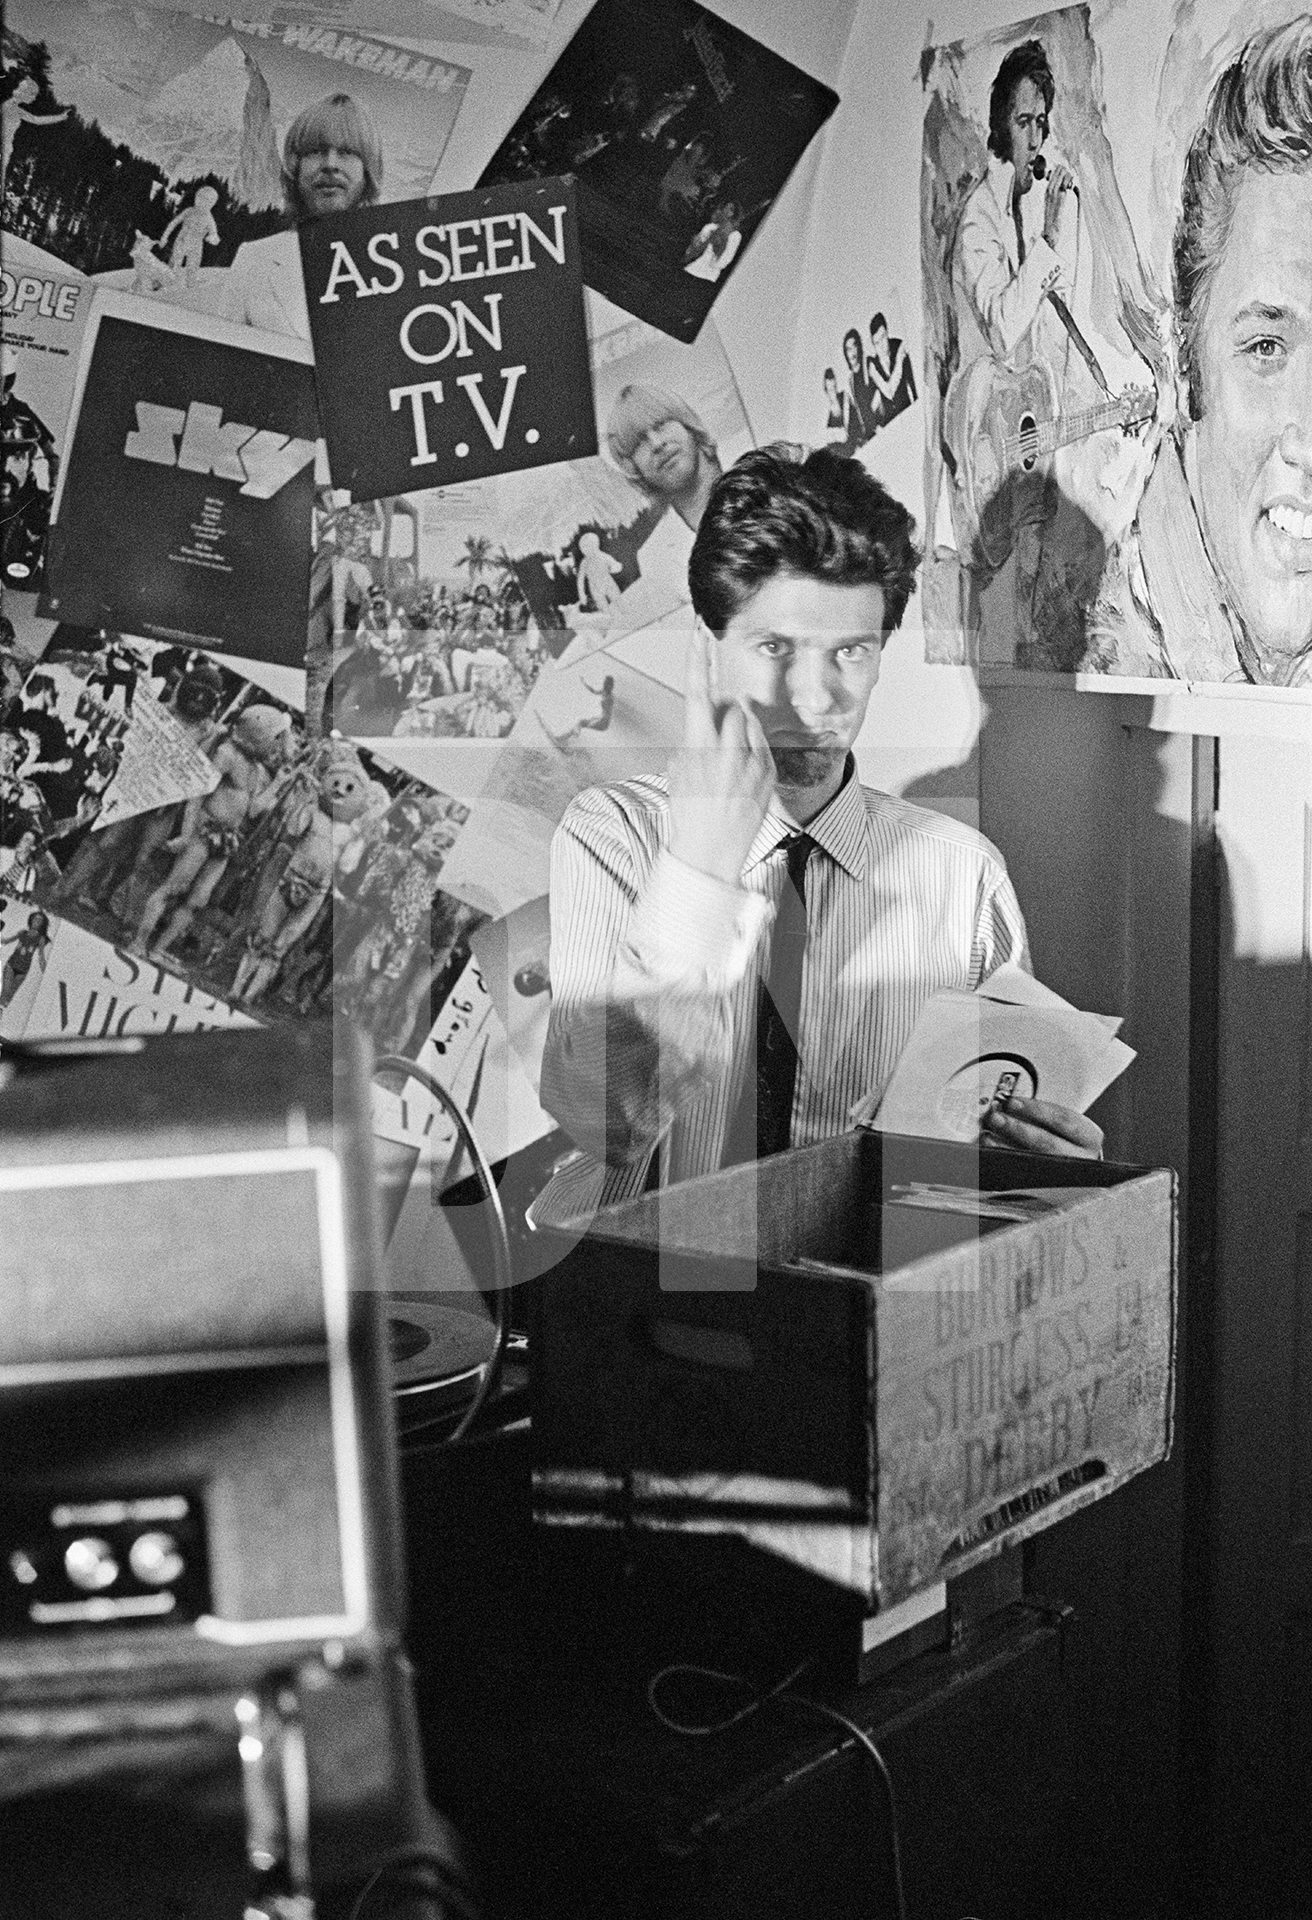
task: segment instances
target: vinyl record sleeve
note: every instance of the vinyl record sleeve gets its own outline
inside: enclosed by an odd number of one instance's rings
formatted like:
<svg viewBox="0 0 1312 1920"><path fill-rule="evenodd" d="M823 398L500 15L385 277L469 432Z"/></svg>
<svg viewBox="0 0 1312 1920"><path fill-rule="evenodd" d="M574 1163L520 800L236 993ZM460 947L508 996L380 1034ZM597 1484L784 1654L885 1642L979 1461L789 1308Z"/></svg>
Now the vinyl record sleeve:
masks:
<svg viewBox="0 0 1312 1920"><path fill-rule="evenodd" d="M573 189L569 182L552 180L356 209L301 225L299 239L321 410L333 483L359 502L595 454L597 445Z"/></svg>
<svg viewBox="0 0 1312 1920"><path fill-rule="evenodd" d="M571 172L576 177L584 278L597 292L682 341L692 340L805 149L839 103L834 91L692 0L598 0L482 173L481 186Z"/></svg>
<svg viewBox="0 0 1312 1920"><path fill-rule="evenodd" d="M48 553L49 593L42 610L63 622L197 644L291 666L303 665L318 424L310 351L302 343L102 290L92 301L70 419L69 452L59 476Z"/></svg>

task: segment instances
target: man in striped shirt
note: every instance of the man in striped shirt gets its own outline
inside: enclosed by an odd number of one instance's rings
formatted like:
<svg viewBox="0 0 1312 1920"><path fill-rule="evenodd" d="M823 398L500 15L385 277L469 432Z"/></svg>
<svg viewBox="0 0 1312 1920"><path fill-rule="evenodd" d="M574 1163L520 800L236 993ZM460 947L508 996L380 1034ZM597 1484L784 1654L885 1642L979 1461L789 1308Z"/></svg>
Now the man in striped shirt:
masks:
<svg viewBox="0 0 1312 1920"><path fill-rule="evenodd" d="M919 561L911 516L854 460L826 447L807 456L780 446L747 454L715 484L688 566L696 625L690 648L684 739L666 774L584 792L571 804L552 843L552 1003L540 1098L582 1150L536 1203L535 1217L555 1220L708 1171L733 1158L744 1089L750 1106L760 981L770 965L770 932L788 876L787 846L803 827L813 846L804 864L805 933L789 1144L804 1145L844 1130L855 1102L884 1088L926 999L939 988L975 990L1006 962L1029 966L1023 917L1000 854L982 836L950 819L860 785L851 752L879 674L883 645L902 620ZM1102 1133L1079 1113L1016 1096L984 1122L996 1140L1033 1151L1097 1157Z"/></svg>

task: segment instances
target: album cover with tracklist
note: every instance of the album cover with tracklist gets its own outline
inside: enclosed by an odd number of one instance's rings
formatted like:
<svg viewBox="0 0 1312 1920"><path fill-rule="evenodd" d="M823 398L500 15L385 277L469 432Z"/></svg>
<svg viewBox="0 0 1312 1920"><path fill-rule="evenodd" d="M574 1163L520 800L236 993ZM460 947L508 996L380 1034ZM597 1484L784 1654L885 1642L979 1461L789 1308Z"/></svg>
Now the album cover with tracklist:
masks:
<svg viewBox="0 0 1312 1920"><path fill-rule="evenodd" d="M310 350L298 341L160 307L126 294L98 291L91 305L70 421L69 450L59 475L47 556L48 596L42 611L64 622L194 643L292 667L303 665L318 425Z"/></svg>

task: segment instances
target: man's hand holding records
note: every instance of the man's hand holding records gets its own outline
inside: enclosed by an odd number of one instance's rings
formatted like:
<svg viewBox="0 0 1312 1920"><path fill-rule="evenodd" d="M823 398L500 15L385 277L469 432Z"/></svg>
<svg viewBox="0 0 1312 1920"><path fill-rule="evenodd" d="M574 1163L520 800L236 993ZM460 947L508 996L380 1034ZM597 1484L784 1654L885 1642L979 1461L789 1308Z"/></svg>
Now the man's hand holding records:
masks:
<svg viewBox="0 0 1312 1920"><path fill-rule="evenodd" d="M1101 1158L1103 1145L1103 1130L1086 1116L1066 1106L1013 1093L994 1101L984 1112L981 1122L982 1134L989 1142L1030 1152L1072 1157Z"/></svg>
<svg viewBox="0 0 1312 1920"><path fill-rule="evenodd" d="M1065 1157L1101 1158L1104 1134L1084 1111L1134 1059L1134 1051L1118 1039L1119 1017L1080 1012L1018 966L1009 965L994 973L975 994L943 990L929 997L884 1093L856 1104L850 1119L888 1132L955 1139Z"/></svg>

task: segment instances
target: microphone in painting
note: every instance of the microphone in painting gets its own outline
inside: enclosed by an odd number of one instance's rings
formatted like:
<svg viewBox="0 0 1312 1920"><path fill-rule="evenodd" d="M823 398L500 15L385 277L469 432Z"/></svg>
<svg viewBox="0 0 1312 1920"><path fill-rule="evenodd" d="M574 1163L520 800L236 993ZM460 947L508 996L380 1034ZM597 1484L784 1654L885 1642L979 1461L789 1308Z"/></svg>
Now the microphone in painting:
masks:
<svg viewBox="0 0 1312 1920"><path fill-rule="evenodd" d="M1047 175L1048 163L1045 155L1041 151L1035 158L1032 167L1033 176L1036 181L1043 181ZM1068 183L1068 188L1078 199L1079 195L1078 185L1072 177Z"/></svg>

